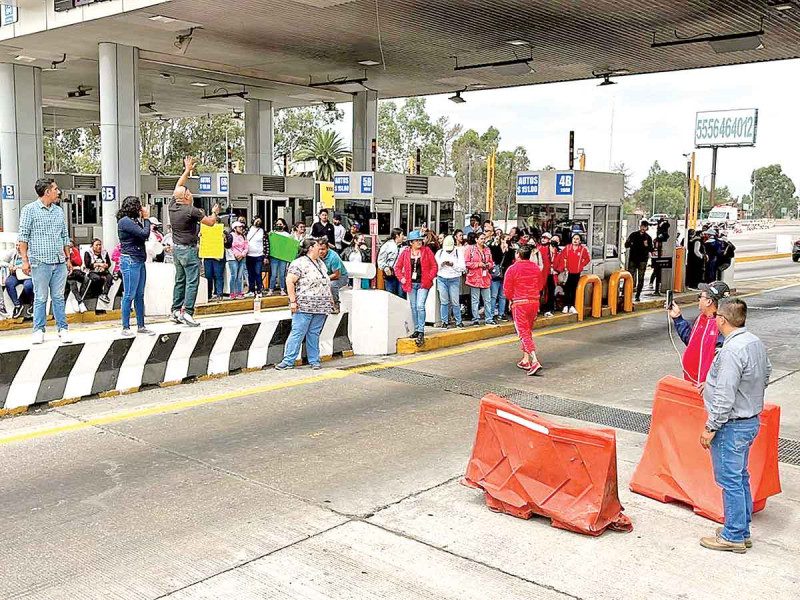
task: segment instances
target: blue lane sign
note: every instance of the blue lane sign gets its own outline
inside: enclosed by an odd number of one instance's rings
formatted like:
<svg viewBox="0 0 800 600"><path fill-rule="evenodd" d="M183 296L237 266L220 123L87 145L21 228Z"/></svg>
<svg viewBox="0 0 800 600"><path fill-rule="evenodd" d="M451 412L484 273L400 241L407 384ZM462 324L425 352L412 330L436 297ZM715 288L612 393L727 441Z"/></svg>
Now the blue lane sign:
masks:
<svg viewBox="0 0 800 600"><path fill-rule="evenodd" d="M199 180L199 192L204 193L204 192L209 193L212 191L212 179L211 175L200 175Z"/></svg>
<svg viewBox="0 0 800 600"><path fill-rule="evenodd" d="M220 193L228 193L229 189L229 182L228 175L224 174L220 174L218 178L218 185Z"/></svg>
<svg viewBox="0 0 800 600"><path fill-rule="evenodd" d="M517 187L516 196L539 196L539 182L540 176L537 174L521 174L517 176Z"/></svg>
<svg viewBox="0 0 800 600"><path fill-rule="evenodd" d="M373 194L373 175L362 175L360 179L361 179L360 188L361 194Z"/></svg>
<svg viewBox="0 0 800 600"><path fill-rule="evenodd" d="M15 189L13 185L3 185L2 188L2 200L15 200Z"/></svg>
<svg viewBox="0 0 800 600"><path fill-rule="evenodd" d="M572 196L574 191L574 174L570 172L562 172L560 173L556 173L555 182L555 195Z"/></svg>
<svg viewBox="0 0 800 600"><path fill-rule="evenodd" d="M106 202L116 201L116 186L103 186L101 192L101 197L102 201L108 201Z"/></svg>
<svg viewBox="0 0 800 600"><path fill-rule="evenodd" d="M3 4L2 9L2 25L5 26L12 25L18 21L18 14L17 7L13 5L9 4Z"/></svg>
<svg viewBox="0 0 800 600"><path fill-rule="evenodd" d="M345 194L350 193L350 180L349 175L341 175L339 176L334 176L334 194Z"/></svg>

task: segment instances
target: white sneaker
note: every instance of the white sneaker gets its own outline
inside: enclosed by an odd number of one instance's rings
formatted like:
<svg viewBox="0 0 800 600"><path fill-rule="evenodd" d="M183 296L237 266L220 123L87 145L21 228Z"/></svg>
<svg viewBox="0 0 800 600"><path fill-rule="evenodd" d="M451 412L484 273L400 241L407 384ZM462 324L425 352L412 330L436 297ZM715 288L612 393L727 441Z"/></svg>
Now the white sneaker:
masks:
<svg viewBox="0 0 800 600"><path fill-rule="evenodd" d="M563 314L568 314L570 311L569 307L565 306L563 309Z"/></svg>
<svg viewBox="0 0 800 600"><path fill-rule="evenodd" d="M70 344L72 343L72 339L67 329L63 329L58 331L58 335L62 344Z"/></svg>
<svg viewBox="0 0 800 600"><path fill-rule="evenodd" d="M88 311L88 309L82 301L78 306L79 310L80 313L84 313Z"/></svg>
<svg viewBox="0 0 800 600"><path fill-rule="evenodd" d="M120 334L124 337L134 337L135 333L129 328L123 328Z"/></svg>
<svg viewBox="0 0 800 600"><path fill-rule="evenodd" d="M569 314L577 314L577 312L578 312L574 306L573 307L569 307Z"/></svg>
<svg viewBox="0 0 800 600"><path fill-rule="evenodd" d="M182 314L180 310L173 312L170 317L171 321L177 324L182 324L183 322L182 318Z"/></svg>
<svg viewBox="0 0 800 600"><path fill-rule="evenodd" d="M182 322L186 325L190 327L197 327L201 324L193 318L193 316L185 312L182 316Z"/></svg>
<svg viewBox="0 0 800 600"><path fill-rule="evenodd" d="M45 332L40 330L34 332L32 338L32 344L36 345L43 344L45 339Z"/></svg>
<svg viewBox="0 0 800 600"><path fill-rule="evenodd" d="M544 316L545 317L547 318L555 316L553 314L553 313L548 311L548 312L545 313Z"/></svg>

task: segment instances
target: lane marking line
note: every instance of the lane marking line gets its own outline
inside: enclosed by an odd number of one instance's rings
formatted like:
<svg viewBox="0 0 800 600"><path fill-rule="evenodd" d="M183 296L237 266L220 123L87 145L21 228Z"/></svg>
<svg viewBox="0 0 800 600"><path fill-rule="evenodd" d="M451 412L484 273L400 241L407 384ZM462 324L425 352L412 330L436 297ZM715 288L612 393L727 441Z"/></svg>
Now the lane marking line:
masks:
<svg viewBox="0 0 800 600"><path fill-rule="evenodd" d="M68 424L0 437L0 446L106 425L217 403L249 396L342 379L354 374L367 373L439 359L504 345L518 343L518 339L514 334L504 337L428 353L413 354L407 358L380 363L353 367L346 370L339 369L295 380L274 383L201 398L158 404L144 408L125 411L88 419ZM639 312L627 313L606 319L586 321L543 329L536 336L540 337L569 332L589 327L598 326L657 313L664 313L664 308L655 308ZM755 296L799 286L800 282L754 292L737 296L741 298Z"/></svg>

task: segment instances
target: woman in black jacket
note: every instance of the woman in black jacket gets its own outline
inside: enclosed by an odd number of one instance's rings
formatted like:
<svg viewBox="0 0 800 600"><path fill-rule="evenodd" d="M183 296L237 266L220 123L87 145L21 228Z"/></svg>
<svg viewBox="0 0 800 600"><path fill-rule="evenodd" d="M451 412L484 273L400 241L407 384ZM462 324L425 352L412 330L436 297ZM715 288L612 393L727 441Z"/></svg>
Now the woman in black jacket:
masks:
<svg viewBox="0 0 800 600"><path fill-rule="evenodd" d="M138 334L155 335L155 333L145 327L145 316L144 293L146 282L146 271L145 267L146 257L145 243L150 236L151 230L149 207L143 206L137 196L128 196L123 201L120 209L117 214L118 224L118 235L120 242L120 270L122 274L124 290L121 309L122 315L122 336L131 337L135 335L130 328L130 312L132 303L135 308Z"/></svg>

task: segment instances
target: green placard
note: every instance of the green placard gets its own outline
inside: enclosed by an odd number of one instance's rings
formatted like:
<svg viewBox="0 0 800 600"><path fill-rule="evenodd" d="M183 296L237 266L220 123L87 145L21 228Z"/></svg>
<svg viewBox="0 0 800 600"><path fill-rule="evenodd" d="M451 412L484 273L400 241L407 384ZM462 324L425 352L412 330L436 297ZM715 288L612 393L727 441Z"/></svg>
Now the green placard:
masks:
<svg viewBox="0 0 800 600"><path fill-rule="evenodd" d="M283 235L273 232L269 233L270 257L289 262L293 261L297 257L300 244L297 240L292 237Z"/></svg>

